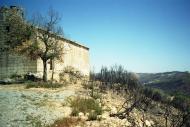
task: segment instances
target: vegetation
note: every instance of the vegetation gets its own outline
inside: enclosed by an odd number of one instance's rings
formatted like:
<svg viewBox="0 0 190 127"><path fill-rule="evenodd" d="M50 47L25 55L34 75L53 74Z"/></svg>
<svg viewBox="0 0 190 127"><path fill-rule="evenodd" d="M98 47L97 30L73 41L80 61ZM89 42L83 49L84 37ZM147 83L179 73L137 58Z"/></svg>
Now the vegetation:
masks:
<svg viewBox="0 0 190 127"><path fill-rule="evenodd" d="M152 74L140 73L139 76L139 80L142 84L147 86L150 87L161 89L165 91L165 92L169 92L171 93L176 92L180 92L185 94L186 95L190 95L190 73L188 72L179 72L175 71L177 72L170 72L160 73Z"/></svg>
<svg viewBox="0 0 190 127"><path fill-rule="evenodd" d="M40 81L38 82L29 82L25 84L27 84L26 86L27 90L29 88L59 88L65 86L66 84L59 83L45 82Z"/></svg>
<svg viewBox="0 0 190 127"><path fill-rule="evenodd" d="M131 89L129 90L136 89L139 85L139 83L137 79L137 75L135 73L129 72L126 70L125 70L123 66L119 65L120 66L116 65L109 68L109 69L106 67L102 67L100 72L95 74L91 74L91 79L97 80L105 83L106 87L108 87L118 89L112 85L117 84L119 84L119 88L122 84L122 88L125 89Z"/></svg>
<svg viewBox="0 0 190 127"><path fill-rule="evenodd" d="M138 80L137 76L135 74L127 72L122 66L114 66L109 69L107 67L103 67L100 72L100 73L95 74L91 74L92 78L90 79L94 79L100 81L100 89L105 88L103 89L108 88L113 90L119 93L121 93L120 91L124 89L124 91L128 96L126 100L122 106L121 110L122 111L115 114L111 114L110 116L116 116L122 119L125 118L129 118L129 113L135 108L143 111L143 115L143 119L144 117L144 112L146 112L153 106L152 103L153 101L165 105L163 109L161 109L165 112L162 114L165 119L165 126L167 127L168 125L168 121L170 118L170 126L173 127L189 127L190 125L190 101L189 97L185 94L179 94L179 92L173 92L167 93L159 89L157 89L141 85L141 84ZM185 77L184 76L183 81L189 81L189 77ZM172 107L176 108L177 112L173 113L172 111ZM132 104L128 105L129 101Z"/></svg>
<svg viewBox="0 0 190 127"><path fill-rule="evenodd" d="M144 87L143 90L143 94L148 97L155 101L160 102L164 102L162 103L169 101L169 95L163 92L162 90L148 87Z"/></svg>
<svg viewBox="0 0 190 127"><path fill-rule="evenodd" d="M65 67L63 71L59 74L60 80L62 82L68 82L76 84L78 80L82 80L84 77L81 73L81 72L70 66L66 66L68 67Z"/></svg>
<svg viewBox="0 0 190 127"><path fill-rule="evenodd" d="M18 54L18 46L22 46L23 44L28 42L31 38L32 37L33 27L29 25L27 21L23 20L24 17L20 13L19 14L17 9L12 9L11 11L7 11L6 14L5 23L6 21L6 27L5 31L3 30L0 31L0 33L6 41L1 49L2 52L6 51L13 52L17 52Z"/></svg>
<svg viewBox="0 0 190 127"><path fill-rule="evenodd" d="M102 112L102 108L99 106L99 102L98 104L94 99L90 98L87 99L83 98L75 98L75 99L70 101L71 106L73 109L72 113L70 114L73 116L79 116L77 115L81 112L85 114L88 113L89 113L89 120L93 120L97 119L97 115L101 115L103 111Z"/></svg>
<svg viewBox="0 0 190 127"><path fill-rule="evenodd" d="M19 80L22 79L22 75L17 75L19 74L15 73L11 75L10 78L13 79Z"/></svg>
<svg viewBox="0 0 190 127"><path fill-rule="evenodd" d="M66 118L61 119L54 122L55 123L47 127L72 127L80 124L79 123L83 124L81 123L84 123L80 120L82 119L70 117L66 117Z"/></svg>
<svg viewBox="0 0 190 127"><path fill-rule="evenodd" d="M90 96L95 99L101 99L101 93L99 92L101 92L99 88L99 87L95 81L88 81L88 84L87 82L83 83L83 87L86 89L87 89L91 90L88 92L90 92Z"/></svg>

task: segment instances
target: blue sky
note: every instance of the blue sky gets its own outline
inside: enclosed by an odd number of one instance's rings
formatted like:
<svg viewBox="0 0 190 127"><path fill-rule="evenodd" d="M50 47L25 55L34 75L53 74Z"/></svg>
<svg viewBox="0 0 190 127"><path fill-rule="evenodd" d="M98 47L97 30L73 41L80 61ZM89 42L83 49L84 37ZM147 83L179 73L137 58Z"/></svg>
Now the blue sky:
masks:
<svg viewBox="0 0 190 127"><path fill-rule="evenodd" d="M178 71L190 71L190 0L1 0L0 5L19 5L25 8L27 16L29 17L34 13L38 12L45 13L51 5L52 7L61 14L62 18L61 24L64 30L65 37L82 43L90 48L90 57L91 67L97 70L103 65L109 66L116 64L120 64L130 71L137 72L153 72Z"/></svg>

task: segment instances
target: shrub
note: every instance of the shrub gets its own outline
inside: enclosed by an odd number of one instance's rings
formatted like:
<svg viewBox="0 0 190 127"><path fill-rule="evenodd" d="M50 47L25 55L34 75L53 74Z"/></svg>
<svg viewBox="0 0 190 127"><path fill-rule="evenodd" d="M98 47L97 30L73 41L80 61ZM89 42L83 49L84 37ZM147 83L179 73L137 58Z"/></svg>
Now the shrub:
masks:
<svg viewBox="0 0 190 127"><path fill-rule="evenodd" d="M65 85L67 84L55 83L48 82L44 82L40 81L42 82L28 82L26 86L26 88L59 88L64 86Z"/></svg>
<svg viewBox="0 0 190 127"><path fill-rule="evenodd" d="M81 72L74 68L69 66L65 67L65 68L61 74L60 72L60 78L63 79L63 76L64 78L65 74L69 74L70 78L70 80L74 80L75 82L75 80L83 78L83 74L82 76Z"/></svg>
<svg viewBox="0 0 190 127"><path fill-rule="evenodd" d="M96 112L91 112L88 117L88 120L91 120L89 121L93 120L97 120L97 116L98 116Z"/></svg>
<svg viewBox="0 0 190 127"><path fill-rule="evenodd" d="M22 75L20 75L16 73L12 74L10 78L13 79L17 79L17 80L22 78Z"/></svg>
<svg viewBox="0 0 190 127"><path fill-rule="evenodd" d="M102 113L102 109L99 105L94 99L90 98L87 99L83 98L75 98L75 99L70 101L71 106L73 109L72 113L71 114L71 115L76 116L77 116L79 112L83 112L84 114L89 113L89 114L92 113L93 110L93 114L91 114L91 117L94 117L90 119L92 119L96 117L93 115L101 115Z"/></svg>
<svg viewBox="0 0 190 127"><path fill-rule="evenodd" d="M182 95L177 95L177 97L176 95L172 101L172 105L177 108L183 111L185 111L189 110L190 106L190 100L186 97Z"/></svg>
<svg viewBox="0 0 190 127"><path fill-rule="evenodd" d="M162 99L162 93L160 91L156 90L155 90L153 94L152 99L156 101L161 101Z"/></svg>
<svg viewBox="0 0 190 127"><path fill-rule="evenodd" d="M152 98L153 96L153 90L150 88L144 88L143 90L143 94L147 97Z"/></svg>
<svg viewBox="0 0 190 127"><path fill-rule="evenodd" d="M91 92L91 97L95 99L100 99L101 98L101 94L96 91L96 92L93 93L93 96Z"/></svg>
<svg viewBox="0 0 190 127"><path fill-rule="evenodd" d="M71 115L74 116L78 116L79 112L80 111L76 108L75 107L72 111Z"/></svg>
<svg viewBox="0 0 190 127"><path fill-rule="evenodd" d="M91 72L90 76L91 80L99 80L97 81L105 82L113 84L115 83L116 84L121 84L128 87L129 90L133 90L139 87L139 85L138 76L134 73L128 72L123 66L119 65L120 66L116 65L109 68L105 67L102 67L99 73L95 73Z"/></svg>

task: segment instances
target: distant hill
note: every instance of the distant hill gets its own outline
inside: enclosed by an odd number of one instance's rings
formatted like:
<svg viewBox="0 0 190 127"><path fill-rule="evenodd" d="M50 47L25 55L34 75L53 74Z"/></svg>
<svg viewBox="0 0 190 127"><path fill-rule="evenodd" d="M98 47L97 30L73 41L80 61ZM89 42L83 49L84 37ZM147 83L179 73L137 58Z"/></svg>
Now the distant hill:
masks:
<svg viewBox="0 0 190 127"><path fill-rule="evenodd" d="M154 88L158 88L168 92L180 92L187 95L190 95L190 73L188 72L183 72L173 71L173 72L155 73L138 73L140 82L144 85L147 86L153 87Z"/></svg>

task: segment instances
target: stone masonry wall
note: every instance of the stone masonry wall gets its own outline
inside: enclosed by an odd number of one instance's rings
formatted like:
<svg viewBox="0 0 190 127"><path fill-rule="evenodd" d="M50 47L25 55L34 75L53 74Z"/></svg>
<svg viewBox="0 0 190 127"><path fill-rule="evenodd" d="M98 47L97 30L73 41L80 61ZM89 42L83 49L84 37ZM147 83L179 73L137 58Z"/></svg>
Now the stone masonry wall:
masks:
<svg viewBox="0 0 190 127"><path fill-rule="evenodd" d="M33 73L37 72L37 63L36 61L32 61L23 56L16 55L12 55L8 53L4 52L5 53L1 53L0 58L0 79L8 78L15 74L22 75L23 75L29 72L33 72Z"/></svg>

